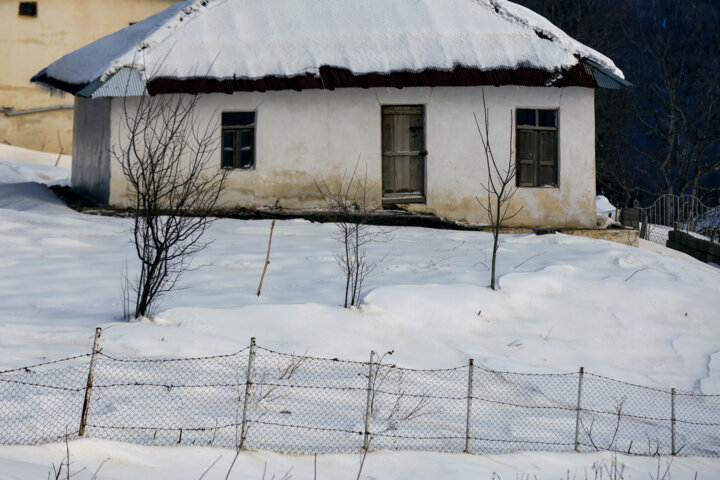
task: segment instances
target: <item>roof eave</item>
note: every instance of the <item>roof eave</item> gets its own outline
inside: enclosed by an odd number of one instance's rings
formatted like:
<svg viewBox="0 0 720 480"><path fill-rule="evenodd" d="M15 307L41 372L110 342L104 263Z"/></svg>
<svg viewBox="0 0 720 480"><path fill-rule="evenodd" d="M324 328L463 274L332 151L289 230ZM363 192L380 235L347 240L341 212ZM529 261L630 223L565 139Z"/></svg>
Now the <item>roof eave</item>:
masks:
<svg viewBox="0 0 720 480"><path fill-rule="evenodd" d="M633 84L606 68L594 61L589 59L583 59L583 61L589 74L591 74L597 83L598 88L617 89L622 89L632 87Z"/></svg>
<svg viewBox="0 0 720 480"><path fill-rule="evenodd" d="M81 93L91 82L83 84L75 84L62 81L47 74L47 69L44 69L31 78L30 82L49 89L58 90L77 96L86 96L81 94Z"/></svg>

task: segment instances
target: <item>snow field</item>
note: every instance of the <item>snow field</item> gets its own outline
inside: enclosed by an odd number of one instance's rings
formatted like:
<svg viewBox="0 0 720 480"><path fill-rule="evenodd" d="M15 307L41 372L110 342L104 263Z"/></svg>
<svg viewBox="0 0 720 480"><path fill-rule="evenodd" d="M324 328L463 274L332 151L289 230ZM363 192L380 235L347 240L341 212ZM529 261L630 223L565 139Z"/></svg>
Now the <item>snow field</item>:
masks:
<svg viewBox="0 0 720 480"><path fill-rule="evenodd" d="M50 185L69 185L70 181L71 157L67 155L62 155L33 151L0 143L0 183L22 183L30 181Z"/></svg>
<svg viewBox="0 0 720 480"><path fill-rule="evenodd" d="M494 474L504 480L514 480L525 474L540 480L556 480L569 474L571 478L594 478L593 468L603 463L609 466L612 460L610 454L537 453L533 452L499 455L483 455L445 454L422 452L375 452L366 457L362 479L400 480L410 478L422 480L449 478L460 480L491 480ZM217 460L204 479L224 479L235 454L234 450L208 447L147 447L112 441L87 439L70 442L70 453L74 469L87 468L73 479L88 480L103 461L107 460L100 471L99 478L105 480L148 478L171 478L181 480L197 480L207 468ZM237 480L261 480L265 471L266 479L273 477L277 479L289 471L293 479L314 479L315 457L283 455L260 451L240 453L230 478ZM65 444L58 443L38 447L8 446L0 447L0 464L4 467L0 477L4 480L24 480L28 478L46 478L52 463L58 464L65 454ZM319 480L356 477L360 461L359 455L336 454L317 456L317 476ZM715 479L720 465L716 458L679 458L672 460L671 472L673 480L692 480L697 472L699 480ZM659 464L664 471L667 459L626 456L619 455L619 463L625 465L624 477L628 480L646 480L650 472L655 475Z"/></svg>
<svg viewBox="0 0 720 480"><path fill-rule="evenodd" d="M367 283L364 308L350 311L340 308L342 277L332 259L332 226L299 221L278 222L262 297L255 296L267 244L269 222L218 220L209 233L214 242L195 262L205 267L186 275L184 289L168 296L154 321L121 323L120 278L125 261L133 275L133 252L127 236L129 220L83 215L68 209L40 184L0 185L0 369L13 368L90 351L94 326L103 326L102 351L114 357L182 357L234 352L246 347L251 335L261 344L275 350L366 362L371 348L379 352L395 349L391 362L414 368L458 367L474 357L476 365L499 370L538 373L574 373L581 364L590 372L652 387L710 394L720 393L718 376L720 284L717 269L613 243L560 235L503 237L499 261L500 292L488 291L489 234L406 228L394 229L391 242L373 245L368 254L379 264ZM365 473L386 478L406 478L407 471L429 479L457 472L453 478L499 471L512 479L519 471L558 476L575 467L579 472L600 457L525 453L493 457L380 452L371 456ZM191 467L201 464L200 473L214 460L204 451L233 455L226 450L185 448L146 448L100 440L72 442L80 463L94 470L104 454L112 451L104 478L137 478L137 471L197 479ZM44 475L62 445L51 444L41 447L0 447L0 478L27 478L27 471ZM247 439L272 445L274 436L267 420L301 415L292 402L287 415L281 399L257 410ZM237 473L244 478L260 478L262 459L269 458L271 471L278 472L286 465L308 473L309 459L257 452L242 455L245 463L259 468ZM672 478L709 478L720 469L716 459L676 459ZM377 431L422 433L431 423L422 417L414 424L398 423L392 431L387 417L374 419ZM121 418L123 405L98 393L98 420ZM356 456L323 456L334 473L356 471ZM560 412L545 422L547 438L566 431L572 417ZM486 411L479 414L489 431L509 432L503 409L494 417ZM651 460L624 457L623 461L642 479L654 468ZM437 415L445 425L455 424L461 401L441 399L449 414ZM596 412L595 432L610 432L614 424ZM169 411L189 404L188 395L169 391L180 399L164 407ZM393 395L379 394L380 411L394 407ZM644 406L626 399L625 414L643 413ZM337 411L356 411L354 397L347 397ZM513 402L548 400L541 391ZM405 412L415 407L407 394L398 407ZM359 420L345 421L340 426L357 432ZM235 389L214 387L234 402ZM116 398L132 397L132 388L118 389ZM26 405L42 409L42 394ZM67 410L67 424L77 424L75 412ZM357 445L356 435L347 433L346 445ZM686 410L711 411L706 405L693 405ZM653 421L636 420L652 433ZM327 417L309 409L306 419ZM377 436L392 445L406 440ZM115 378L127 380L129 373L119 369ZM80 364L78 378L86 376L86 364ZM231 426L223 436L234 439L235 429ZM633 396L619 389L612 397ZM292 440L306 438L301 428ZM610 433L602 433L597 441L611 439ZM509 434L524 435L522 425ZM657 436L668 433L664 421ZM171 443L177 432L170 432L165 441ZM31 428L48 428L39 421ZM446 443L455 449L457 438Z"/></svg>

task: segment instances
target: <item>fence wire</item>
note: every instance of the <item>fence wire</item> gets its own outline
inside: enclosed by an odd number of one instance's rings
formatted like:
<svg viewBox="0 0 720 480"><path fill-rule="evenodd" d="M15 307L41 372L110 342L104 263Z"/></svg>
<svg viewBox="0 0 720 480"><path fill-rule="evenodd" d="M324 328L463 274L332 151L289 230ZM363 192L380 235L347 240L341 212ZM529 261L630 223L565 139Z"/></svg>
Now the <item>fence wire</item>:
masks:
<svg viewBox="0 0 720 480"><path fill-rule="evenodd" d="M230 447L236 445L241 403L246 381L247 360L246 349L230 355L182 359L149 359L115 358L101 353L98 358L88 417L86 436L118 440L147 445L208 445Z"/></svg>
<svg viewBox="0 0 720 480"><path fill-rule="evenodd" d="M617 451L638 455L666 454L720 456L720 396L640 386L592 374L524 374L494 371L472 365L442 370L407 369L390 364L385 356L366 363L277 352L253 345L233 354L207 357L154 359L142 358L116 358L100 352L97 357L85 431L87 437L111 439L146 445L205 445L250 448L297 454L357 452L365 449L484 453L520 451ZM77 436L88 382L90 354L0 373L0 444L38 444Z"/></svg>
<svg viewBox="0 0 720 480"><path fill-rule="evenodd" d="M0 443L15 444L32 444L56 441L62 439L68 434L71 438L77 434L89 368L88 362L90 355L88 354L2 372L0 372Z"/></svg>

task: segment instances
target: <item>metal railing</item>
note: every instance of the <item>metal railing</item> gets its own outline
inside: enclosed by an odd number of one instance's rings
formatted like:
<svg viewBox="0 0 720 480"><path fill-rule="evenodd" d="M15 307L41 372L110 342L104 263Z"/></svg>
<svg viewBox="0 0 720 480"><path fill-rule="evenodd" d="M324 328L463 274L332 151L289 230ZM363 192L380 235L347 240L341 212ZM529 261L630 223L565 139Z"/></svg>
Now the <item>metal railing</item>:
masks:
<svg viewBox="0 0 720 480"><path fill-rule="evenodd" d="M720 232L720 206L710 207L692 195L681 195L663 194L647 207L639 207L639 203L635 201L634 207L639 210L641 223L640 234L641 238L665 245L667 241L669 230L680 230L702 236L712 241L718 241Z"/></svg>
<svg viewBox="0 0 720 480"><path fill-rule="evenodd" d="M639 455L666 454L720 456L720 396L630 384L583 371L557 374L525 374L488 370L469 361L467 365L446 369L424 370L402 368L373 353L367 363L282 353L256 346L253 338L250 346L230 355L189 358L116 358L94 348L91 354L0 372L0 443L38 444L81 435L148 445L207 445L303 454L354 452L379 449L479 453L526 451L616 451Z"/></svg>

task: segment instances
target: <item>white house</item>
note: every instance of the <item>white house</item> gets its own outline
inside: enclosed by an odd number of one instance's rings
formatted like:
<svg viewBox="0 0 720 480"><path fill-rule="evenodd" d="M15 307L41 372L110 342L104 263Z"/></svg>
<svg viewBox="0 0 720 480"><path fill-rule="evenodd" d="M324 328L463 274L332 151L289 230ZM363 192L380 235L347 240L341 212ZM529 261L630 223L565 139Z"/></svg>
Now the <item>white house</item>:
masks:
<svg viewBox="0 0 720 480"><path fill-rule="evenodd" d="M504 0L185 0L160 13L64 56L34 76L34 82L75 95L72 187L101 202L116 206L126 205L126 186L120 167L111 160L110 150L123 138L123 102L133 107L140 95L200 95L198 107L201 119L218 123L217 165L230 169L223 207L257 207L274 204L290 209L318 207L322 204L315 181L352 170L359 160L361 172L367 171L370 202L479 223L487 219L476 200L488 178L473 113L481 114L483 90L490 115L490 140L499 159L510 159L518 166L516 202L524 209L510 224L528 226L595 227L594 89L626 87L622 72L605 56L577 42L534 12Z"/></svg>

